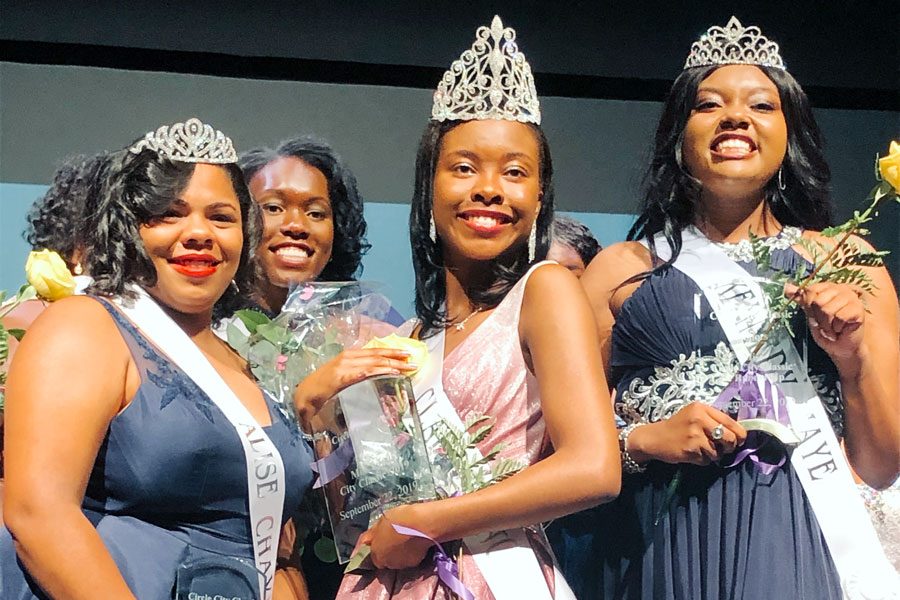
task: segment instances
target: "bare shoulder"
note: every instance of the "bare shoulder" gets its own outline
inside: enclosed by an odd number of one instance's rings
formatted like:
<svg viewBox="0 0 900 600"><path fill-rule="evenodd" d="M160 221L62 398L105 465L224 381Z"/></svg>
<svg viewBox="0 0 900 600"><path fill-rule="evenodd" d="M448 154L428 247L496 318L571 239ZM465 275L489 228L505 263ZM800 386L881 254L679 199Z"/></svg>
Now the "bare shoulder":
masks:
<svg viewBox="0 0 900 600"><path fill-rule="evenodd" d="M570 290L579 292L579 283L577 278L566 268L554 262L549 262L537 267L531 274L526 282L523 301L527 303L532 299L553 298L558 298Z"/></svg>
<svg viewBox="0 0 900 600"><path fill-rule="evenodd" d="M522 301L521 311L525 321L536 322L558 319L562 316L587 305L587 299L577 277L564 267L555 263L547 263L534 270L526 283Z"/></svg>
<svg viewBox="0 0 900 600"><path fill-rule="evenodd" d="M648 249L641 243L634 241L627 241L611 245L601 251L590 263L582 279L586 288L598 288L609 289L617 287L623 282L638 274L649 270L652 266L652 258Z"/></svg>
<svg viewBox="0 0 900 600"><path fill-rule="evenodd" d="M98 300L84 296L73 296L53 303L46 308L35 320L28 329L22 345L21 352L34 345L49 346L61 350L79 349L78 354L96 359L98 353L103 356L124 349L125 345L111 316Z"/></svg>

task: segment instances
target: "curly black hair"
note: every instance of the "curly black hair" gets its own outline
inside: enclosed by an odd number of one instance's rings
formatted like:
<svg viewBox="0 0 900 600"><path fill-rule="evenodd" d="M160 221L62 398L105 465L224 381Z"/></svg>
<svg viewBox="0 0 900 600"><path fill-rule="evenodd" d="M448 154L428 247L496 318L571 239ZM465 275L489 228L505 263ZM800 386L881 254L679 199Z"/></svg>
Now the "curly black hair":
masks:
<svg viewBox="0 0 900 600"><path fill-rule="evenodd" d="M329 199L334 217L334 236L331 256L317 279L324 281L353 281L361 271L363 256L371 247L366 238L367 227L363 212L363 199L358 190L355 176L329 144L312 136L302 136L283 141L274 149L262 147L253 149L242 154L239 163L247 183L264 167L280 158L296 158L321 172L327 180Z"/></svg>
<svg viewBox="0 0 900 600"><path fill-rule="evenodd" d="M137 154L126 149L110 155L88 192L76 243L84 248L86 270L94 280L88 291L101 295L128 295L126 287L130 282L151 288L156 282L156 271L141 242L140 227L162 216L188 185L196 164L163 159L153 150L145 149ZM213 316L218 319L228 314L234 306L244 306L239 290L255 289L256 269L252 257L258 243L262 222L262 215L249 193L241 172L236 164L218 165L228 173L239 202L242 221L243 243L239 267L234 280L236 286L230 286L216 304Z"/></svg>
<svg viewBox="0 0 900 600"><path fill-rule="evenodd" d="M587 226L575 219L562 215L556 215L552 225L552 241L570 247L578 254L584 265L588 265L591 261L602 248Z"/></svg>
<svg viewBox="0 0 900 600"><path fill-rule="evenodd" d="M428 122L418 148L415 175L415 184L410 215L410 236L415 274L415 307L417 316L422 322L422 338L433 335L448 324L445 304L446 296L446 284L440 238L432 242L430 234L433 200L433 183L443 137L451 130L465 121ZM542 129L537 125L527 123L538 140L541 205L536 221L536 241L535 262L545 259L551 243L551 227L554 209L553 170L549 144ZM467 290L472 301L481 306L496 307L532 265L522 247L489 263L493 283L485 290Z"/></svg>
<svg viewBox="0 0 900 600"><path fill-rule="evenodd" d="M43 196L34 202L27 216L28 224L23 236L34 250L50 249L58 253L72 271L79 261L75 232L84 207L88 191L109 158L109 154L104 152L90 157L80 155L67 158L55 173L51 186Z"/></svg>
<svg viewBox="0 0 900 600"><path fill-rule="evenodd" d="M628 240L646 239L655 255L654 235L662 232L672 250L672 259L656 266L656 270L669 266L677 257L682 247L681 231L693 223L702 184L682 167L681 152L685 128L694 107L699 86L719 66L685 69L675 81L664 105L656 133L654 153L644 180L645 193L640 214L628 235ZM782 179L785 189L781 190L775 176L767 184L767 207L781 224L820 230L832 224L832 206L830 194L830 171L823 152L823 139L806 94L792 76L782 69L759 66L778 90L787 127L787 150L782 166Z"/></svg>

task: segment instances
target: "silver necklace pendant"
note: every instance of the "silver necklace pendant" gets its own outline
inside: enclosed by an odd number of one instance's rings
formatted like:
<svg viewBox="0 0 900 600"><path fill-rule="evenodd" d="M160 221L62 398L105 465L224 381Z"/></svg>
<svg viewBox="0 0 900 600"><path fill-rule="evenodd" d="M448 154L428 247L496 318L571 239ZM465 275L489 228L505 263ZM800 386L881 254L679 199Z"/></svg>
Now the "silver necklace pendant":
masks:
<svg viewBox="0 0 900 600"><path fill-rule="evenodd" d="M480 306L476 308L470 314L461 321L453 325L456 331L463 331L467 322L476 314L482 310Z"/></svg>

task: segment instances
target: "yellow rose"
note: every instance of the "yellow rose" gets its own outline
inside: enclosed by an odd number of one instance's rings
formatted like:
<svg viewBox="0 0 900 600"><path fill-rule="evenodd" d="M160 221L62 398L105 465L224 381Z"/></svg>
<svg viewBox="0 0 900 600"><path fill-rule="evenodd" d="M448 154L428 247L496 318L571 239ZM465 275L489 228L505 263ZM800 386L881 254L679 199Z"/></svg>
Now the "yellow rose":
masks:
<svg viewBox="0 0 900 600"><path fill-rule="evenodd" d="M76 286L74 279L66 264L57 253L49 250L33 251L29 254L25 267L27 280L35 289L38 295L46 300L53 302L73 294Z"/></svg>
<svg viewBox="0 0 900 600"><path fill-rule="evenodd" d="M406 351L409 355L408 362L415 365L419 368L414 371L405 374L412 377L420 368L424 366L428 359L428 350L426 344L422 341L407 337L399 336L392 332L390 335L379 338L374 338L365 344L362 348L385 348Z"/></svg>
<svg viewBox="0 0 900 600"><path fill-rule="evenodd" d="M900 193L900 142L895 141L891 141L888 155L879 159L879 169L882 179L891 185L896 192Z"/></svg>

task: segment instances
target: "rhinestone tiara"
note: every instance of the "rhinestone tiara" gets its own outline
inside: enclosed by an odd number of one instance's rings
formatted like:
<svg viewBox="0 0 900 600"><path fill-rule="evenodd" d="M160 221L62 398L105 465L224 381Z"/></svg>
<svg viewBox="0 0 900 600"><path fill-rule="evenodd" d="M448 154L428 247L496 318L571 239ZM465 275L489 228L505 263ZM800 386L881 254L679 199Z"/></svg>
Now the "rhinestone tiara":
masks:
<svg viewBox="0 0 900 600"><path fill-rule="evenodd" d="M436 121L457 120L482 120L489 119L541 123L540 107L530 66L515 43L516 33L512 28L504 28L500 18L495 15L489 27L478 27L474 44L456 60L445 73L434 94L432 113L432 119Z"/></svg>
<svg viewBox="0 0 900 600"><path fill-rule="evenodd" d="M759 28L755 26L743 27L736 17L732 16L724 28L717 26L710 27L693 45L683 68L688 69L694 67L735 64L746 64L777 68L785 70L785 66L779 52L779 45L763 36Z"/></svg>
<svg viewBox="0 0 900 600"><path fill-rule="evenodd" d="M154 151L161 157L175 161L193 163L228 164L237 163L238 158L231 139L221 132L195 118L191 118L185 122L160 127L156 130L148 132L144 137L129 148L130 152L137 154L146 149Z"/></svg>

